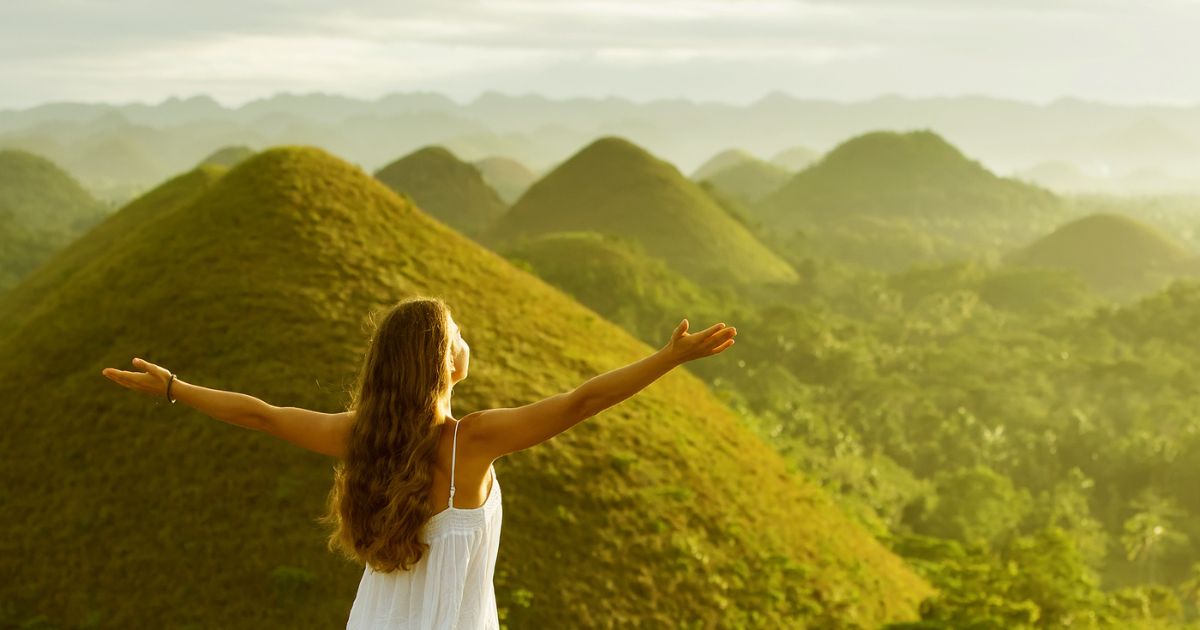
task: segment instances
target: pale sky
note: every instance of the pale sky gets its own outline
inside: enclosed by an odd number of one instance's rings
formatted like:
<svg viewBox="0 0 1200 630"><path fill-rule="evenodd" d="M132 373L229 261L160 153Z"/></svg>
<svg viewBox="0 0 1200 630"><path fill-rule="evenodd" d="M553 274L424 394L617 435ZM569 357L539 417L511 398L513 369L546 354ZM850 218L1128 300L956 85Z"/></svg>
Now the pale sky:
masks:
<svg viewBox="0 0 1200 630"><path fill-rule="evenodd" d="M281 92L323 92L372 99L391 92L433 90L465 103L487 89L516 94L532 92L554 97L616 95L637 101L677 97L742 104L777 90L799 97L854 101L891 93L913 97L982 95L1044 103L1066 96L1117 104L1200 104L1200 0L493 0L204 0L0 0L0 108L22 108L49 101L154 102L206 93L228 107Z"/></svg>

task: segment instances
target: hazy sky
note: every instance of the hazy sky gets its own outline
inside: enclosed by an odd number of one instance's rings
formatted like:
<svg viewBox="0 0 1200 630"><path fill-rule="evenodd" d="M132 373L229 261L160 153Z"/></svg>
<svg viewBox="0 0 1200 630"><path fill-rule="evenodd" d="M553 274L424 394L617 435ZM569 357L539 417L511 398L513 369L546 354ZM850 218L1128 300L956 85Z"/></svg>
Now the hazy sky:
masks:
<svg viewBox="0 0 1200 630"><path fill-rule="evenodd" d="M54 100L156 103L169 96L208 94L230 107L281 91L323 91L371 99L393 91L436 90L464 102L489 89L554 96L622 96L640 101L667 96L746 103L776 89L801 97L859 100L889 93L911 96L988 95L1044 103L1066 95L1113 103L1200 104L1200 0L747 0L733 1L647 0L580 1L564 0L206 0L202 3L161 0L0 0L0 108L23 107Z"/></svg>

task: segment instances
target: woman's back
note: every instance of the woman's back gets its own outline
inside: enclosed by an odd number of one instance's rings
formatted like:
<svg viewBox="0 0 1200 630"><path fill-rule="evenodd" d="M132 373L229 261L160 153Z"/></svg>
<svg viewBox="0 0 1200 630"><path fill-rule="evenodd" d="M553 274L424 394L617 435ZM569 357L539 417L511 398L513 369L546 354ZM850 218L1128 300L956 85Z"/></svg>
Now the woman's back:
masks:
<svg viewBox="0 0 1200 630"><path fill-rule="evenodd" d="M431 495L446 498L422 529L420 538L430 546L419 562L407 571L379 573L366 566L346 625L348 629L414 628L429 629L454 628L466 630L499 628L493 578L500 537L502 514L500 487L492 464L487 462L483 486L483 499L477 507L454 507L455 499L462 504L464 497L458 490L472 487L467 472L483 464L458 458L457 440L460 421L455 421L449 447L449 466L443 467L445 449L440 449Z"/></svg>

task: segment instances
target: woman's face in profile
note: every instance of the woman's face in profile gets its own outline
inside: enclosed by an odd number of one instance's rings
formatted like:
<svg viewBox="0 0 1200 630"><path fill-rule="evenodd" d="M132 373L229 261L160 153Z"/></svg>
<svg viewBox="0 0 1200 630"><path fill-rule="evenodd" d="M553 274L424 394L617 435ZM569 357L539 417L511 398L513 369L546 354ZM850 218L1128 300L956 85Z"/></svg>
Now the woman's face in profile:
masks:
<svg viewBox="0 0 1200 630"><path fill-rule="evenodd" d="M454 383L460 381L467 376L470 353L470 348L462 334L462 331L452 317L448 317L450 325L451 346L452 350L453 370L451 376Z"/></svg>

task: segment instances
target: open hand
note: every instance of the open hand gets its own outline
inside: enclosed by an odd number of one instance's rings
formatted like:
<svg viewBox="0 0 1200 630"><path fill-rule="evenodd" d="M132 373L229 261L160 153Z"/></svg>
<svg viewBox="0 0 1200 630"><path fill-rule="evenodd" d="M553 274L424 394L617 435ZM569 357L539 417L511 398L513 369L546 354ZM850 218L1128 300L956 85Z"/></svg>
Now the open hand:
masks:
<svg viewBox="0 0 1200 630"><path fill-rule="evenodd" d="M736 328L726 327L724 323L719 323L696 333L688 333L688 322L685 317L674 331L669 342L663 349L680 363L715 355L732 346L735 342L733 338L736 334Z"/></svg>
<svg viewBox="0 0 1200 630"><path fill-rule="evenodd" d="M166 368L150 363L139 358L134 358L132 362L134 366L146 371L124 371L113 368L103 368L102 374L120 385L133 390L159 396L165 396L167 383L170 378L171 374Z"/></svg>

